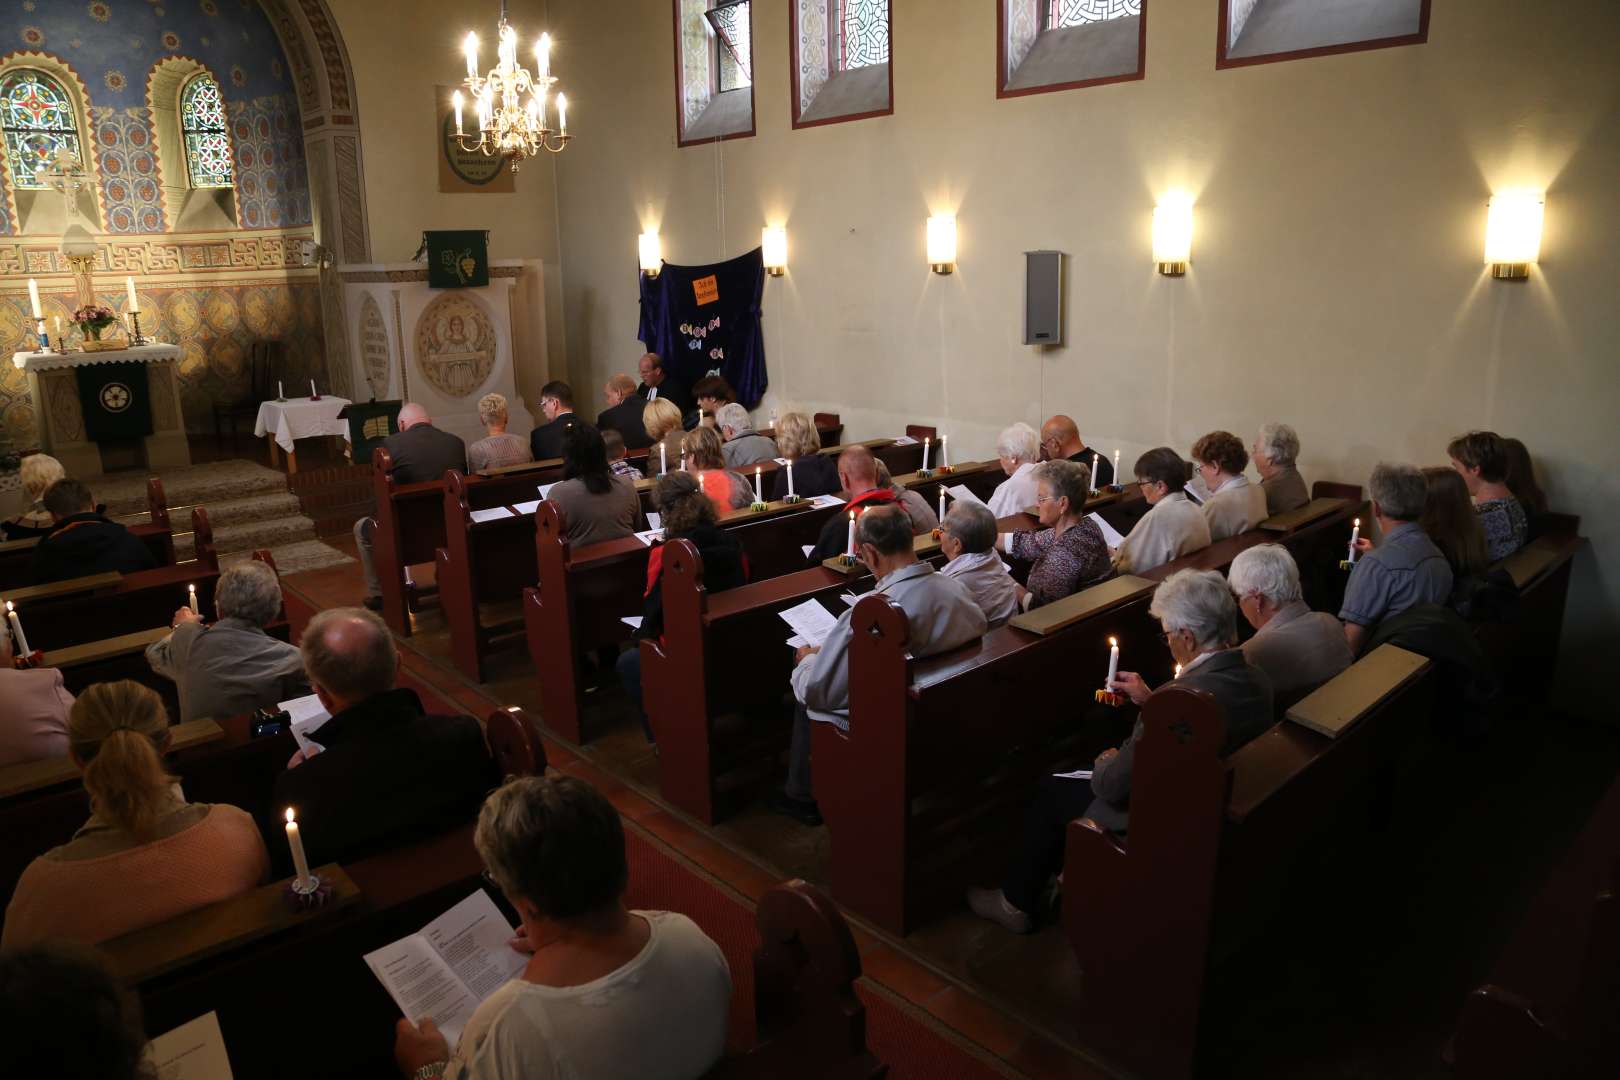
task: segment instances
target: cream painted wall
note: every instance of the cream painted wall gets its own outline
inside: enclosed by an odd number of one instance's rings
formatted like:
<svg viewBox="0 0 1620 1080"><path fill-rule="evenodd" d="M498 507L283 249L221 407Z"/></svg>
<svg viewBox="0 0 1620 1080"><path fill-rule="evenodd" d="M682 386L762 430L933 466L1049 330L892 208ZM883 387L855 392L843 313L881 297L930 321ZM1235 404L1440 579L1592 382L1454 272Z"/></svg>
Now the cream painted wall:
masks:
<svg viewBox="0 0 1620 1080"><path fill-rule="evenodd" d="M1271 418L1299 428L1307 477L1361 481L1379 457L1442 464L1448 437L1477 426L1524 437L1559 508L1581 513L1593 544L1578 565L1566 662L1592 671L1616 636L1620 583L1620 495L1615 436L1619 404L1620 68L1612 62L1620 9L1603 0L1529 6L1510 0L1435 0L1429 44L1216 72L1217 0L1148 0L1146 80L1003 101L994 98L994 0L895 0L895 116L793 132L790 128L786 2L755 4L757 138L676 149L670 0L618 0L612 35L601 33L600 0L551 0L577 76L577 141L559 166L566 315L575 385L597 387L611 371L631 371L638 354L635 237L644 224L659 224L670 260L696 263L753 248L765 221L789 226L790 274L767 284L764 321L773 388L769 399L842 412L853 438L892 433L908 420L939 423L962 454L989 457L999 427L1065 410L1078 418L1089 441L1124 456L1164 442L1185 453L1200 433L1222 427L1247 435ZM1549 201L1542 263L1527 284L1492 282L1481 262L1486 201L1495 187L1545 187ZM1068 251L1068 345L1043 352L1020 345L1021 251L1038 247ZM1198 196L1192 270L1183 280L1157 277L1148 254L1155 195L1178 186ZM937 278L924 265L924 221L930 212L955 211L961 225L958 273Z"/></svg>
<svg viewBox="0 0 1620 1080"><path fill-rule="evenodd" d="M491 259L541 259L546 263L548 348L553 371L564 371L566 350L556 209L555 164L550 155L524 162L511 195L439 193L434 124L435 86L456 84L466 75L459 45L469 29L480 35L482 69L492 65L498 2L448 6L436 0L332 0L331 5L353 65L364 156L363 166L373 262L404 262L415 253L424 229L488 228ZM509 19L527 43L523 61L533 69L532 40L548 27L544 0L509 0ZM548 376L536 358L518 357L518 388L530 403L538 402L539 388ZM569 90L573 71L585 58L554 53L554 69Z"/></svg>

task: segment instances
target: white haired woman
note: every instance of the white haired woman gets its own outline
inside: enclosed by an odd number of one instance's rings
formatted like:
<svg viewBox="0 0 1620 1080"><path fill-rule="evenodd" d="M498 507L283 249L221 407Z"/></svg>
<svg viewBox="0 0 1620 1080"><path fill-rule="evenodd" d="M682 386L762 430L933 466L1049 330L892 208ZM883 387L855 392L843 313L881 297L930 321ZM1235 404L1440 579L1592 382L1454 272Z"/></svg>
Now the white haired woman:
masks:
<svg viewBox="0 0 1620 1080"><path fill-rule="evenodd" d="M1273 725L1273 692L1266 674L1248 664L1241 650L1232 647L1236 637L1236 606L1225 579L1218 572L1183 570L1169 577L1157 588L1149 610L1159 621L1172 658L1183 669L1174 684L1210 693L1226 712L1226 738L1222 753L1228 755ZM1067 823L1084 816L1117 834L1127 833L1134 750L1143 732L1140 720L1121 747L1104 751L1096 760L1089 780L1052 777L1042 781L1026 817L1024 842L1000 889L972 889L967 896L973 912L1015 933L1031 932L1052 878L1062 870ZM1111 686L1141 707L1155 692L1139 674L1120 670Z"/></svg>
<svg viewBox="0 0 1620 1080"><path fill-rule="evenodd" d="M487 433L485 437L469 445L467 453L470 472L476 472L486 469L526 463L534 460L529 440L506 431L509 420L508 401L502 394L490 393L482 397L478 404L479 418Z"/></svg>
<svg viewBox="0 0 1620 1080"><path fill-rule="evenodd" d="M1228 573L1228 584L1244 617L1257 632L1241 648L1249 663L1267 674L1279 704L1289 704L1350 666L1353 658L1339 621L1329 613L1310 611L1303 599L1298 568L1292 554L1280 544L1261 544L1237 554Z"/></svg>
<svg viewBox="0 0 1620 1080"><path fill-rule="evenodd" d="M1037 486L1033 471L1039 462L1040 447L1038 433L1026 423L1018 422L1003 430L997 439L996 450L1002 468L1008 478L996 488L987 504L997 519L1022 512L1035 505Z"/></svg>
<svg viewBox="0 0 1620 1080"><path fill-rule="evenodd" d="M29 506L14 518L0 523L0 534L6 542L44 536L51 532L54 527L52 515L43 505L43 495L51 485L65 476L64 468L56 458L44 454L34 454L22 459L20 464L19 479Z"/></svg>
<svg viewBox="0 0 1620 1080"><path fill-rule="evenodd" d="M1298 435L1290 425L1279 423L1267 423L1261 427L1251 450L1251 456L1261 479L1261 486L1265 494L1268 517L1306 506L1310 500L1308 487L1295 466L1300 447Z"/></svg>
<svg viewBox="0 0 1620 1080"><path fill-rule="evenodd" d="M677 1080L704 1075L724 1053L732 978L721 950L691 919L679 913L628 910L624 902L628 873L624 831L617 809L584 780L563 776L514 778L488 796L479 814L474 839L487 879L502 891L522 920L511 947L530 956L521 973L488 996L475 1010L454 1047L430 1020L401 1019L396 1026L395 1058L406 1076L488 1080L527 1077L634 1077L640 1080Z"/></svg>

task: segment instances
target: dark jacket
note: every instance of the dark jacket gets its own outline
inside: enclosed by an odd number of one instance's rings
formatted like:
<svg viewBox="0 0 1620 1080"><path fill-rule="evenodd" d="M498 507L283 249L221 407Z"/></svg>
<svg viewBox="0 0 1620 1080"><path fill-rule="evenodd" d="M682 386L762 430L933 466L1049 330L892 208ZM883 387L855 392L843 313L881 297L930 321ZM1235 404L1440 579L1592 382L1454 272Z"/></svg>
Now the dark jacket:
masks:
<svg viewBox="0 0 1620 1080"><path fill-rule="evenodd" d="M326 749L277 777L273 790L272 819L291 806L306 826L303 838L311 866L330 861L349 861L475 820L484 796L500 782L478 721L468 716L426 715L416 692L407 688L395 688L374 696L332 717L310 735Z"/></svg>
<svg viewBox="0 0 1620 1080"><path fill-rule="evenodd" d="M666 373L664 380L657 389L658 397L668 400L677 406L684 418L696 408L695 402L687 389ZM644 407L648 398L649 388L643 383L637 387L637 395Z"/></svg>
<svg viewBox="0 0 1620 1080"><path fill-rule="evenodd" d="M1447 704L1435 713L1442 727L1462 736L1483 735L1502 703L1503 684L1479 640L1473 625L1452 608L1437 604L1423 604L1381 621L1369 637L1363 656L1386 642L1433 660L1438 668L1439 701Z"/></svg>
<svg viewBox="0 0 1620 1080"><path fill-rule="evenodd" d="M450 469L466 472L467 468L466 445L460 437L423 423L388 437L381 443L393 458L395 483L402 484L441 480L445 472Z"/></svg>
<svg viewBox="0 0 1620 1080"><path fill-rule="evenodd" d="M29 579L33 584L43 584L106 572L128 573L155 568L157 564L149 549L124 526L93 512L84 512L62 520L36 545L30 566Z"/></svg>
<svg viewBox="0 0 1620 1080"><path fill-rule="evenodd" d="M740 586L747 583L746 558L739 542L725 530L704 524L681 537L692 543L697 549L702 560L704 588L711 594ZM647 592L644 597L643 622L636 634L637 638L660 638L663 632L662 569L664 545L660 544L650 551Z"/></svg>
<svg viewBox="0 0 1620 1080"><path fill-rule="evenodd" d="M1096 457L1096 473L1092 476L1091 485L1093 489L1102 489L1114 483L1115 479L1112 461L1103 452L1087 447L1081 451L1069 456L1067 460L1085 465L1090 469L1094 453Z"/></svg>
<svg viewBox="0 0 1620 1080"><path fill-rule="evenodd" d="M1234 648L1215 653L1165 687L1172 685L1209 692L1226 712L1226 729L1222 755L1228 756L1275 724L1274 701L1270 680L1258 669L1248 664L1241 650ZM1143 731L1140 719L1116 756L1093 770L1092 786L1095 797L1085 815L1118 834L1128 828L1131 781L1135 747Z"/></svg>
<svg viewBox="0 0 1620 1080"><path fill-rule="evenodd" d="M646 404L645 399L638 396L630 396L620 403L601 412L597 419L597 427L604 430L615 430L621 433L628 451L649 447L652 441L644 428L643 415Z"/></svg>
<svg viewBox="0 0 1620 1080"><path fill-rule="evenodd" d="M795 460L792 465L794 489L795 494L806 499L821 495L837 494L842 486L838 476L836 459L832 454L813 453ZM781 466L774 476L771 498L778 501L787 496L787 466Z"/></svg>
<svg viewBox="0 0 1620 1080"><path fill-rule="evenodd" d="M566 436L580 420L577 416L571 412L560 415L555 419L532 430L530 436L531 450L536 461L559 459L563 454Z"/></svg>
<svg viewBox="0 0 1620 1080"><path fill-rule="evenodd" d="M868 506L894 504L899 501L891 489L875 488L851 500L825 523L814 548L809 555L810 562L817 563L846 553L848 536L848 511L853 509L863 513Z"/></svg>

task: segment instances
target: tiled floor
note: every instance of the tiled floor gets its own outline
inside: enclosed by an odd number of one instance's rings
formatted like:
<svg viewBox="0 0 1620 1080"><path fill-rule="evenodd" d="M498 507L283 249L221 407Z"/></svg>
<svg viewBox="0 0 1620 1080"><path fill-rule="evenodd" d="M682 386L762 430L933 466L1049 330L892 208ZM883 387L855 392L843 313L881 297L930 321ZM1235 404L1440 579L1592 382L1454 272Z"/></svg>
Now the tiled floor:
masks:
<svg viewBox="0 0 1620 1080"><path fill-rule="evenodd" d="M1537 737L1508 740L1453 763L1398 820L1423 821L1426 829L1396 832L1360 851L1323 851L1301 860L1288 896L1272 897L1276 912L1262 941L1218 967L1205 994L1211 1016L1203 1031L1200 1075L1257 1077L1445 1077L1440 1054L1465 991L1482 981L1514 915L1620 764L1620 733L1550 714L1520 718ZM1091 1078L1111 1074L1086 1047L1097 1044L1073 1002L1081 1000L1081 973L1057 927L1017 938L972 917L949 895L942 911L902 940L852 920L868 981L928 1016L1012 1075ZM595 736L585 748L548 738L550 765L598 784L623 814L750 900L787 876L826 881L827 829L806 829L764 811L745 789L736 811L712 828L699 824L658 798L657 763L619 690L610 686L588 695L586 718ZM414 616L415 634L401 642L406 669L470 711L517 704L539 714L538 688L528 656L515 652L496 659L488 682L472 685L452 667L444 623L431 608ZM350 565L288 577L286 585L316 608L359 603L358 567ZM1514 810L1531 792L1544 793L1534 820ZM333 544L353 551L346 536Z"/></svg>

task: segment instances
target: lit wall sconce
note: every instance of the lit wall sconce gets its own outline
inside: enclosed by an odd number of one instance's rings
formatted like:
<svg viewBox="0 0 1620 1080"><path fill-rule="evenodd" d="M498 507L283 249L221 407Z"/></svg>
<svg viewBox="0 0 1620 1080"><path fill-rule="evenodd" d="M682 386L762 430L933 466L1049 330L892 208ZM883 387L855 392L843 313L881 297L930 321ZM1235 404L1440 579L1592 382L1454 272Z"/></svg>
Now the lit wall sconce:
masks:
<svg viewBox="0 0 1620 1080"><path fill-rule="evenodd" d="M1544 212L1544 197L1540 192L1510 191L1496 194L1489 200L1485 252L1485 262L1492 267L1492 277L1504 280L1522 280L1528 278L1530 265L1538 261Z"/></svg>
<svg viewBox="0 0 1620 1080"><path fill-rule="evenodd" d="M641 271L650 278L656 278L661 270L662 260L660 236L656 230L648 230L639 236L639 259Z"/></svg>
<svg viewBox="0 0 1620 1080"><path fill-rule="evenodd" d="M785 275L787 262L787 236L784 226L767 226L762 231L762 251L764 267L769 276L779 277Z"/></svg>
<svg viewBox="0 0 1620 1080"><path fill-rule="evenodd" d="M950 274L954 271L957 254L957 229L955 216L941 215L928 218L927 225L927 254L930 268L934 273L943 275Z"/></svg>
<svg viewBox="0 0 1620 1080"><path fill-rule="evenodd" d="M1193 223L1191 198L1183 195L1172 195L1164 198L1153 212L1152 243L1153 260L1159 273L1168 276L1180 276L1185 274L1190 260L1190 247Z"/></svg>

